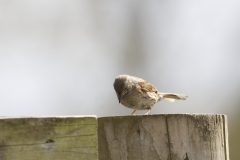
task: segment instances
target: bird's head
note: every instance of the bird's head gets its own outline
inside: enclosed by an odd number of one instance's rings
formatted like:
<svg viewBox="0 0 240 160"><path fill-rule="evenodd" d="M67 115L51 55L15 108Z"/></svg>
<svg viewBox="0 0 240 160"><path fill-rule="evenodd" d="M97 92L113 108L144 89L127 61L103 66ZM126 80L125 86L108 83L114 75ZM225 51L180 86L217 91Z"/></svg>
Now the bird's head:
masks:
<svg viewBox="0 0 240 160"><path fill-rule="evenodd" d="M132 82L129 77L128 75L121 75L117 76L115 80L113 85L117 95L119 102L120 104L121 102L121 100L124 95L132 88Z"/></svg>

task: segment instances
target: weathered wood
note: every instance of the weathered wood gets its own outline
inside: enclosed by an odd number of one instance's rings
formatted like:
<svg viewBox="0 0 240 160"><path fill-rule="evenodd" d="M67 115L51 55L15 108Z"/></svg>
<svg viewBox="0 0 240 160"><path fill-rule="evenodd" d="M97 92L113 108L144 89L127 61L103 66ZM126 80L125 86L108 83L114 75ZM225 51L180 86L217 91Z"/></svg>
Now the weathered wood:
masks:
<svg viewBox="0 0 240 160"><path fill-rule="evenodd" d="M150 115L128 116L107 117L99 118L98 121L98 138L99 160L177 160L229 160L228 149L228 142L227 119L226 115L206 114L169 114L167 115L163 114L161 115Z"/></svg>
<svg viewBox="0 0 240 160"><path fill-rule="evenodd" d="M138 159L149 160L159 159L162 160L216 160L229 160L228 147L228 141L227 118L225 115L203 114L172 114L166 115L155 115L123 116L99 118L97 125L97 120L95 116L85 117L60 117L16 118L0 118L0 160L54 160L76 159L91 160L97 159L99 153L99 160L140 160ZM97 140L97 126L98 128L98 143Z"/></svg>
<svg viewBox="0 0 240 160"><path fill-rule="evenodd" d="M87 117L57 117L35 118L8 118L0 117L0 159L3 160L93 160L97 159L97 120L95 116L91 116Z"/></svg>

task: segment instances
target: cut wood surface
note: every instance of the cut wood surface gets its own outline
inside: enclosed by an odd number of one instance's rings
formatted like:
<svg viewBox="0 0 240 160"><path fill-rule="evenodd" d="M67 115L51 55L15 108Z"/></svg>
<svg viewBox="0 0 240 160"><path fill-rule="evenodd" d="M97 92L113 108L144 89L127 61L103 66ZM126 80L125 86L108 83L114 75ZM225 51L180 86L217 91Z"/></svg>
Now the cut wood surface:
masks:
<svg viewBox="0 0 240 160"><path fill-rule="evenodd" d="M98 160L189 160L229 160L228 147L228 139L227 118L225 115L213 114L161 114L159 115L147 115L125 116L105 117L96 119L96 116L56 117L36 117L14 118L0 117L0 160Z"/></svg>
<svg viewBox="0 0 240 160"><path fill-rule="evenodd" d="M0 160L97 160L97 121L96 116L89 116L87 117L58 117L18 118L14 118L0 117Z"/></svg>
<svg viewBox="0 0 240 160"><path fill-rule="evenodd" d="M148 115L126 116L106 117L98 118L98 148L99 160L229 160L228 147L227 117L225 115L207 114L163 114L159 115Z"/></svg>

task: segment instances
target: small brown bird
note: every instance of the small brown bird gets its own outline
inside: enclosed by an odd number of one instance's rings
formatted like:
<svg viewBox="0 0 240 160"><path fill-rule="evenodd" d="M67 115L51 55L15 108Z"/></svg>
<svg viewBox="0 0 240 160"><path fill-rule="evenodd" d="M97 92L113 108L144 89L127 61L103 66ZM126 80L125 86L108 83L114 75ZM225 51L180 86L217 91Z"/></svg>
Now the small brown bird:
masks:
<svg viewBox="0 0 240 160"><path fill-rule="evenodd" d="M135 110L130 114L133 115L136 111L137 110L148 110L145 114L149 113L154 104L164 99L169 101L172 102L175 100L186 100L188 96L187 95L171 93L160 93L155 86L148 82L140 78L132 76L126 75L120 75L116 77L116 78L113 85L116 92L117 97L120 103L126 107L130 108Z"/></svg>

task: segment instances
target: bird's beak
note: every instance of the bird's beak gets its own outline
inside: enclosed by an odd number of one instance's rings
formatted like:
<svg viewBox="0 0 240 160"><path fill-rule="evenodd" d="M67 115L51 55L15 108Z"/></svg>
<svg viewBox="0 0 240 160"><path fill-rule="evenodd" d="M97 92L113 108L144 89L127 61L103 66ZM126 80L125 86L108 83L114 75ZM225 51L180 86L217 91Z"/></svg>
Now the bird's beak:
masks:
<svg viewBox="0 0 240 160"><path fill-rule="evenodd" d="M122 95L118 95L117 98L118 96L119 103L121 103Z"/></svg>
<svg viewBox="0 0 240 160"><path fill-rule="evenodd" d="M118 97L119 103L121 103L121 99L122 97L121 95Z"/></svg>

